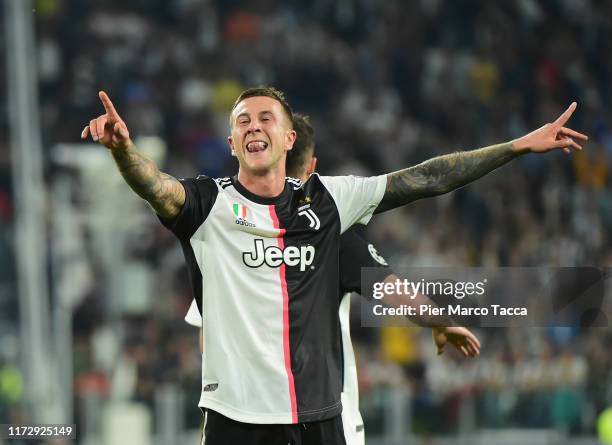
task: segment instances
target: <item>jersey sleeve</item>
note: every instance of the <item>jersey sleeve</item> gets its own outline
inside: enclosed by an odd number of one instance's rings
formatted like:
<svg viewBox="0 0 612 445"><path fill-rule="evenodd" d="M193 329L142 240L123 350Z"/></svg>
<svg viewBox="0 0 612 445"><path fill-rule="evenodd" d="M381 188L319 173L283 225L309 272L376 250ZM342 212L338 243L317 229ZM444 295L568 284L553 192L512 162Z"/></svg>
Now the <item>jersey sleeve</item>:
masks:
<svg viewBox="0 0 612 445"><path fill-rule="evenodd" d="M321 176L320 180L331 195L339 212L341 227L341 233L343 233L355 223L367 224L378 205L382 199L385 191L387 178L385 175L370 177L344 176Z"/></svg>
<svg viewBox="0 0 612 445"><path fill-rule="evenodd" d="M198 309L195 298L193 299L186 315L184 319L189 324L196 327L202 327L202 317Z"/></svg>
<svg viewBox="0 0 612 445"><path fill-rule="evenodd" d="M200 176L197 178L179 179L185 190L185 202L179 214L174 219L169 219L158 216L162 224L176 235L180 239L189 239L207 217L216 199L218 193L218 189L214 180L208 177Z"/></svg>
<svg viewBox="0 0 612 445"><path fill-rule="evenodd" d="M340 252L339 256L340 264L340 294L341 296L348 292L356 292L363 295L362 288L362 267L376 268L374 276L370 278L376 281L382 282L393 272L382 255L380 255L374 245L366 240L365 235L365 226L360 224L356 224L344 233L340 239Z"/></svg>

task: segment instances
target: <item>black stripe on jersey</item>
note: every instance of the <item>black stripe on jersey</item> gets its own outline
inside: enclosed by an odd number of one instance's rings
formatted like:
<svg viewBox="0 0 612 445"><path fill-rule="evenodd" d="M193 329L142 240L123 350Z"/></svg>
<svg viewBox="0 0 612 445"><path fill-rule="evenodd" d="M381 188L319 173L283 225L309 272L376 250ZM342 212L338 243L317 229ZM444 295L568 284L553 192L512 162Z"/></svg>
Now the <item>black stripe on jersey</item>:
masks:
<svg viewBox="0 0 612 445"><path fill-rule="evenodd" d="M342 385L342 357L341 334L338 313L339 309L338 288L338 252L340 236L340 220L334 201L317 176L313 176L302 188L294 191L289 205L276 204L275 208L280 227L286 230L283 239L285 247L313 245L316 249L313 263L303 271L297 266L286 266L285 273L289 305L289 337L291 360L297 404L298 422L311 422L329 419L342 411L340 396ZM298 214L298 207L307 201L320 222L321 229L315 231L308 218Z"/></svg>
<svg viewBox="0 0 612 445"><path fill-rule="evenodd" d="M166 219L158 216L163 225L172 231L179 239L184 255L187 264L188 272L197 305L201 315L203 314L202 305L202 283L203 275L197 263L190 239L205 220L210 212L215 202L218 195L218 189L215 181L208 177L201 175L194 179L190 179L180 180L185 190L186 199L183 207L175 219Z"/></svg>

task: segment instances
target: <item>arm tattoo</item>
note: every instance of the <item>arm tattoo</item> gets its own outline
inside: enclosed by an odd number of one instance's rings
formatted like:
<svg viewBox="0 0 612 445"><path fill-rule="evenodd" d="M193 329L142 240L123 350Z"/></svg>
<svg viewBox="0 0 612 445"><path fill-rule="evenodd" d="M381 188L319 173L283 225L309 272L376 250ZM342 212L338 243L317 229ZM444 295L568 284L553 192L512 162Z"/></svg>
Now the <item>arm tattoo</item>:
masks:
<svg viewBox="0 0 612 445"><path fill-rule="evenodd" d="M185 191L181 183L175 178L165 173L161 172L153 161L142 154L133 146L123 150L114 150L112 153L122 175L130 187L142 198L148 202L158 215L167 218L172 218L178 215L185 201Z"/></svg>
<svg viewBox="0 0 612 445"><path fill-rule="evenodd" d="M512 143L505 143L475 150L455 153L433 158L415 166L392 173L387 176L387 183L385 193L376 211L378 213L401 206L422 198L440 195L461 187L481 177L513 159L519 155L513 151Z"/></svg>

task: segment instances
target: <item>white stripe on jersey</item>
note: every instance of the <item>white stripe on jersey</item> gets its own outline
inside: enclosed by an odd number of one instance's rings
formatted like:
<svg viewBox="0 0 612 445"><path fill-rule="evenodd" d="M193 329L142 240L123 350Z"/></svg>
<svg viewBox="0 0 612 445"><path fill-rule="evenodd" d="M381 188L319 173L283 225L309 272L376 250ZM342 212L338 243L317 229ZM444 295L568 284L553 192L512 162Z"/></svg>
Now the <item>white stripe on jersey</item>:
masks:
<svg viewBox="0 0 612 445"><path fill-rule="evenodd" d="M201 445L205 445L205 429L207 424L208 410L206 410L204 415L204 419L203 423L201 439ZM348 445L348 443L346 444ZM194 301L195 303L195 300Z"/></svg>
<svg viewBox="0 0 612 445"><path fill-rule="evenodd" d="M347 445L364 445L365 441L365 435L363 425L363 420L359 410L359 397L357 371L355 356L350 333L350 311L351 293L346 293L343 297L340 305L339 314L342 337L342 344L344 367L344 383L342 395L342 402L343 406L342 419L345 438Z"/></svg>
<svg viewBox="0 0 612 445"><path fill-rule="evenodd" d="M301 180L296 178L287 177L286 180L286 181L292 185L294 190L296 190L300 188L303 184Z"/></svg>
<svg viewBox="0 0 612 445"><path fill-rule="evenodd" d="M283 307L280 276L277 267L264 274L260 268L244 267L242 251L253 249L254 236L263 243L264 248L277 247L277 237L280 231L274 227L268 206L249 201L232 186L220 191L207 219L194 234L190 241L202 275L202 288L204 297L214 295L220 298L203 298L202 312L208 317L204 327L204 349L208 358L202 370L202 393L199 405L211 409L237 421L249 423L292 423L291 402L285 364L283 337ZM235 224L232 207L237 203L247 207L247 221L255 225L246 231L243 226ZM227 267L218 267L219 262Z"/></svg>
<svg viewBox="0 0 612 445"><path fill-rule="evenodd" d="M187 313L184 318L187 323L193 326L198 327L202 327L202 317L199 312L196 301L197 300L193 299Z"/></svg>
<svg viewBox="0 0 612 445"><path fill-rule="evenodd" d="M232 183L232 182L231 178L227 177L225 178L218 178L214 179L217 184L221 187L224 188L231 185Z"/></svg>

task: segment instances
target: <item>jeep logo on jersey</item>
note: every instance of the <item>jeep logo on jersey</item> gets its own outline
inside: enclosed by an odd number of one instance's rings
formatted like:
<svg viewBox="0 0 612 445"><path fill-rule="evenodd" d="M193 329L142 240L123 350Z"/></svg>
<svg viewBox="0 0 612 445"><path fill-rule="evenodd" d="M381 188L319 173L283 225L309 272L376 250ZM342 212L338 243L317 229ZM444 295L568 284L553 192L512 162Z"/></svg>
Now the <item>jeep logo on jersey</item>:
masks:
<svg viewBox="0 0 612 445"><path fill-rule="evenodd" d="M283 249L276 246L272 246L264 247L264 239L254 239L254 252L243 252L243 263L249 267L256 268L265 264L270 267L279 267L283 263L289 266L300 266L300 271L305 271L307 266L311 266L314 260L315 252L315 247L310 245L304 246L289 246Z"/></svg>

